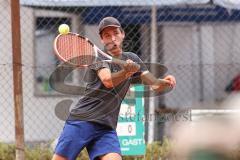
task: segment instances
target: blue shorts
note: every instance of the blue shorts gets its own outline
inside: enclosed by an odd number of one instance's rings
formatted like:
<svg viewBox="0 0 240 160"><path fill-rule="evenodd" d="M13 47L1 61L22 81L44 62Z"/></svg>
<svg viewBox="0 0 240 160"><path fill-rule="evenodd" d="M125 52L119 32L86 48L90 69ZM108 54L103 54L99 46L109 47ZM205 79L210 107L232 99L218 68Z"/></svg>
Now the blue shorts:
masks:
<svg viewBox="0 0 240 160"><path fill-rule="evenodd" d="M64 127L62 132L58 140L58 142L55 149L55 154L65 157L69 160L75 160L83 148L86 147L88 153L91 160L96 160L100 156L104 155L108 153L117 153L121 155L120 146L116 131L106 126L91 122L81 121L73 121L67 120Z"/></svg>

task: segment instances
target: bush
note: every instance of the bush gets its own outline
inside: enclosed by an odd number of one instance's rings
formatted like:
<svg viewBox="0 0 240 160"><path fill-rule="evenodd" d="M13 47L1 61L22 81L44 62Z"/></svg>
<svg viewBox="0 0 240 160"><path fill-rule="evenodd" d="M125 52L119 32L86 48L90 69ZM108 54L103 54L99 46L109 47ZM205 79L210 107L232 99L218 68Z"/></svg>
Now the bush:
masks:
<svg viewBox="0 0 240 160"><path fill-rule="evenodd" d="M123 160L143 160L141 159L148 160L178 160L177 158L173 158L174 156L170 158L169 158L172 146L172 144L167 138L163 138L163 142L156 142L147 145L146 152L145 156L136 157L132 156L123 156ZM28 146L25 148L25 159L28 160L51 160L53 153L48 144L46 145L42 145L36 144L38 145L30 146L32 147ZM6 144L0 143L0 160L15 160L15 146L11 144ZM227 157L232 157L228 159L235 160L239 160L240 158L240 149L236 149L231 152ZM87 151L85 148L79 155L77 159L78 160L89 160Z"/></svg>
<svg viewBox="0 0 240 160"><path fill-rule="evenodd" d="M0 160L14 160L15 158L15 146L13 145L9 145L1 143L0 144Z"/></svg>
<svg viewBox="0 0 240 160"><path fill-rule="evenodd" d="M32 148L26 148L25 151L25 159L28 160L51 160L52 158L53 153L52 152L49 148L43 148L39 146Z"/></svg>
<svg viewBox="0 0 240 160"><path fill-rule="evenodd" d="M151 144L148 144L147 146L145 158L146 160L150 160L151 158L158 160L160 159L160 157L164 160L167 156L171 147L170 146L169 140L166 138L163 139L165 140L161 143L159 142L155 142ZM25 159L28 160L51 160L53 154L51 149L45 145L35 145L31 147L27 146L25 149ZM0 143L0 160L14 160L15 158L15 146L10 144L6 144ZM78 160L89 160L88 154L86 149L84 149L79 155L77 159ZM123 159L124 160L130 160L143 159L143 156L141 157L128 156L124 156Z"/></svg>
<svg viewBox="0 0 240 160"><path fill-rule="evenodd" d="M32 148L26 147L25 150L25 159L28 160L51 160L52 156L52 153L50 149L41 147L39 146L37 146ZM11 144L8 144L0 143L0 160L15 160L15 145Z"/></svg>
<svg viewBox="0 0 240 160"><path fill-rule="evenodd" d="M169 153L170 155L171 148L171 144L169 140L165 137L164 136L163 142L155 142L151 144L149 144L147 145L146 156L146 160L163 160L168 159Z"/></svg>

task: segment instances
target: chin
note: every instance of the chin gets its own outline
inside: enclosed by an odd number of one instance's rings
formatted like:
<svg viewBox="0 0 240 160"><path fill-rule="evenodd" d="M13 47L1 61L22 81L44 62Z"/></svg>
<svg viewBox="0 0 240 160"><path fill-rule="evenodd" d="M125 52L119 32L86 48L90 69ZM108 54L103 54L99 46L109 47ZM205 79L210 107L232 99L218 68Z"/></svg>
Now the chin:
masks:
<svg viewBox="0 0 240 160"><path fill-rule="evenodd" d="M121 55L122 53L122 51L118 49L114 50L111 51L112 55L117 56Z"/></svg>
<svg viewBox="0 0 240 160"><path fill-rule="evenodd" d="M118 56L122 54L122 52L121 51L113 52L115 51L112 52L113 56Z"/></svg>

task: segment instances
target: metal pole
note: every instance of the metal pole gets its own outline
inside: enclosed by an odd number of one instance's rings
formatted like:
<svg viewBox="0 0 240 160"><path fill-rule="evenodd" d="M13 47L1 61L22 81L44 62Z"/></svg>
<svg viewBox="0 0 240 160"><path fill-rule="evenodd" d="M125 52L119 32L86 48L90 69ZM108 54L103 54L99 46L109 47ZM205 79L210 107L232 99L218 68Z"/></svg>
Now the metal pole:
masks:
<svg viewBox="0 0 240 160"><path fill-rule="evenodd" d="M11 0L11 12L12 32L12 48L13 74L13 82L14 102L15 122L15 134L16 154L16 160L24 160L24 132L23 113L23 105L22 84L22 72L21 63L22 65L21 56L21 51L20 20L20 13L19 0Z"/></svg>
<svg viewBox="0 0 240 160"><path fill-rule="evenodd" d="M157 8L155 4L153 4L151 12L151 64L152 64L156 63L157 59ZM156 99L152 96L150 96L149 107L149 117L148 134L148 143L152 143L154 140L154 131L155 109ZM156 69L155 68L151 68L151 71L152 69L153 73L157 73L153 71ZM155 65L150 65L153 66Z"/></svg>
<svg viewBox="0 0 240 160"><path fill-rule="evenodd" d="M198 48L199 64L199 76L200 92L200 99L199 97L200 102L203 102L204 98L204 87L203 78L204 80L203 73L203 63L202 48L202 37L201 26L199 26L197 27L198 41Z"/></svg>

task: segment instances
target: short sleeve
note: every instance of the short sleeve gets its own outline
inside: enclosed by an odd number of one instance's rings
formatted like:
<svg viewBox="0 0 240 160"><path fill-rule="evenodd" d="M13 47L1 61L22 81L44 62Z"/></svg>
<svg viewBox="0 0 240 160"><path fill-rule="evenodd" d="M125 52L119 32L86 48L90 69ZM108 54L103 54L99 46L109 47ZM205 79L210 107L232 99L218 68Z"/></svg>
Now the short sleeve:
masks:
<svg viewBox="0 0 240 160"><path fill-rule="evenodd" d="M104 61L100 61L100 62L95 63L89 66L89 68L95 71L97 71L103 68L110 68L108 63Z"/></svg>
<svg viewBox="0 0 240 160"><path fill-rule="evenodd" d="M136 54L132 53L130 53L130 55L129 59L133 60L135 62L140 65L140 70L134 74L132 75L132 79L133 83L141 83L141 79L140 76L144 71L148 71L148 69L144 63Z"/></svg>
<svg viewBox="0 0 240 160"><path fill-rule="evenodd" d="M128 59L130 59L135 62L139 64L140 66L140 72L143 72L148 70L148 69L142 60L135 54L131 52L129 52L128 57Z"/></svg>

